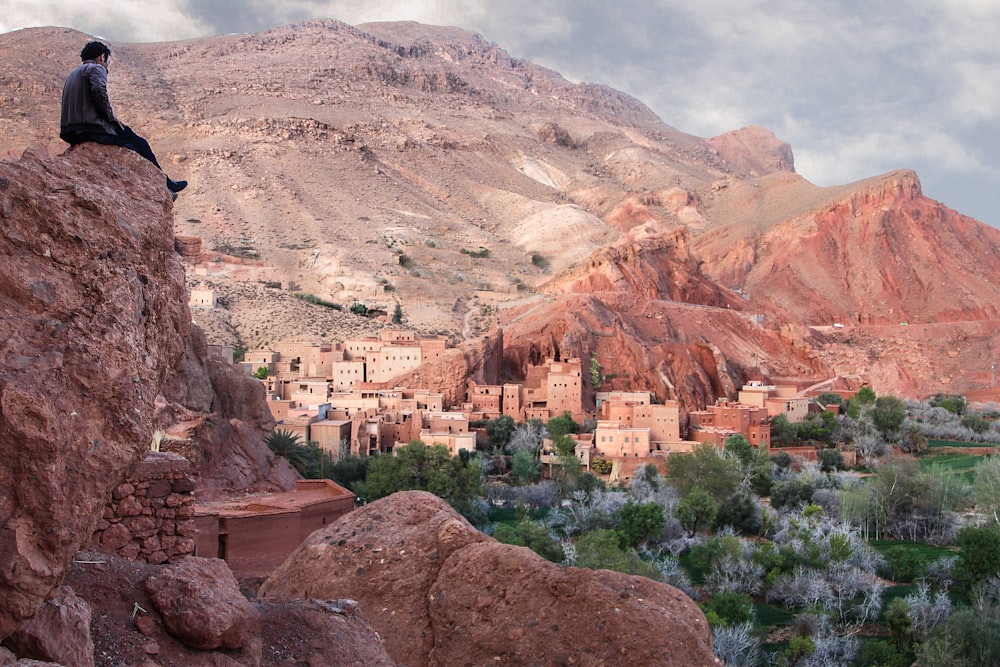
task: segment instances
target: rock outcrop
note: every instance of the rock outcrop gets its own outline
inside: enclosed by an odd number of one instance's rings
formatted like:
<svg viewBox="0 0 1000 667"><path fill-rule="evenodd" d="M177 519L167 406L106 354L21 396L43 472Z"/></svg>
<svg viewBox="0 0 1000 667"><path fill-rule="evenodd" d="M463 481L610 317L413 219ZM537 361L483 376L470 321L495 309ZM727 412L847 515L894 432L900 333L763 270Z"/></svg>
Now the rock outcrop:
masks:
<svg viewBox="0 0 1000 667"><path fill-rule="evenodd" d="M150 448L155 400L168 374L183 353L191 322L186 302L183 268L174 249L171 201L160 172L130 150L87 144L47 160L26 152L18 161L0 163L0 455L0 563L0 638L7 636L57 589L75 552L89 540L110 493Z"/></svg>
<svg viewBox="0 0 1000 667"><path fill-rule="evenodd" d="M356 599L374 627L385 638L387 651L398 664L435 666L460 664L715 665L708 626L697 604L672 587L643 578L611 572L559 567L521 547L500 544L476 530L439 498L424 492L401 492L373 503L314 533L260 588L262 601L346 597Z"/></svg>

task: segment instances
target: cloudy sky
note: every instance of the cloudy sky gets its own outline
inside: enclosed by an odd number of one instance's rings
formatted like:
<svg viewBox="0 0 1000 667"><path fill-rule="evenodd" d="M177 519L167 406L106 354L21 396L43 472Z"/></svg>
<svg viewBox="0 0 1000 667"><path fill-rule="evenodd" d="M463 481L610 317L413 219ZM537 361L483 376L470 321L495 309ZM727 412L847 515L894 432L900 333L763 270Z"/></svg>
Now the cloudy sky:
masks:
<svg viewBox="0 0 1000 667"><path fill-rule="evenodd" d="M601 83L628 92L648 105L669 125L704 138L752 124L765 126L793 146L797 172L818 185L837 185L899 168L916 169L927 197L1000 228L1000 3L996 0L740 0L482 0L170 0L97 3L87 0L4 0L0 32L31 26L54 25L70 27L116 42L166 41L223 33L255 32L309 18L335 18L353 25L369 21L406 20L465 28L479 33L514 55L556 70L572 81Z"/></svg>

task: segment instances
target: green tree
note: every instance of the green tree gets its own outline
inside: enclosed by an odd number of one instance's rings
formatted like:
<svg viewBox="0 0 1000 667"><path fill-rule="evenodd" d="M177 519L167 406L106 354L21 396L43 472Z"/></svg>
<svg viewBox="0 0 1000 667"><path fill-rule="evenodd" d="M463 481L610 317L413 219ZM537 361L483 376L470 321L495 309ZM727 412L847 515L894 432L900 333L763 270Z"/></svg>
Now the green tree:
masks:
<svg viewBox="0 0 1000 667"><path fill-rule="evenodd" d="M816 650L815 642L809 637L799 635L792 638L782 653L787 667L794 667L799 664L802 660L812 655Z"/></svg>
<svg viewBox="0 0 1000 667"><path fill-rule="evenodd" d="M696 486L706 491L715 499L717 504L734 493L742 478L741 466L738 460L723 456L715 446L709 444L697 445L691 453L681 453L671 455L668 462L667 477L670 482L682 495L686 495Z"/></svg>
<svg viewBox="0 0 1000 667"><path fill-rule="evenodd" d="M814 492L814 488L812 484L806 481L794 478L777 483L772 486L771 495L771 505L776 509L787 507L791 508L803 505L810 501Z"/></svg>
<svg viewBox="0 0 1000 667"><path fill-rule="evenodd" d="M699 529L709 527L714 523L718 509L718 505L714 497L699 486L695 486L678 504L675 509L675 517L684 529L688 531L689 537L693 537Z"/></svg>
<svg viewBox="0 0 1000 667"><path fill-rule="evenodd" d="M736 458L745 466L749 466L752 462L754 458L754 450L747 438L738 432L726 438L724 445L724 452Z"/></svg>
<svg viewBox="0 0 1000 667"><path fill-rule="evenodd" d="M494 532L494 538L503 543L527 547L547 560L556 563L562 562L564 555L562 548L551 536L542 524L523 518L513 526L502 524L498 525Z"/></svg>
<svg viewBox="0 0 1000 667"><path fill-rule="evenodd" d="M534 457L530 451L522 449L514 453L511 469L516 485L522 485L529 484L538 478L541 473L541 464Z"/></svg>
<svg viewBox="0 0 1000 667"><path fill-rule="evenodd" d="M629 500L619 512L620 525L619 530L620 540L623 546L634 548L647 539L659 536L665 524L665 517L662 505L654 502L638 504Z"/></svg>
<svg viewBox="0 0 1000 667"><path fill-rule="evenodd" d="M1000 574L1000 533L993 529L967 526L960 530L955 541L956 545L959 549L958 577L970 588L990 578Z"/></svg>
<svg viewBox="0 0 1000 667"><path fill-rule="evenodd" d="M710 600L702 606L711 624L713 617L722 625L735 625L752 622L754 618L753 600L749 595L731 591L723 591L712 596Z"/></svg>
<svg viewBox="0 0 1000 667"><path fill-rule="evenodd" d="M786 447L795 445L798 441L798 431L794 424L789 423L785 414L778 414L771 419L771 442L780 447Z"/></svg>
<svg viewBox="0 0 1000 667"><path fill-rule="evenodd" d="M253 377L259 380L265 380L269 375L269 371L267 366L261 366L253 372Z"/></svg>
<svg viewBox="0 0 1000 667"><path fill-rule="evenodd" d="M402 490L426 490L444 499L457 510L465 514L471 511L473 500L482 493L482 472L478 462L465 460L460 456L451 457L445 445L428 446L416 440L397 448L393 456L377 456L371 461L366 484L370 499L374 500Z"/></svg>
<svg viewBox="0 0 1000 667"><path fill-rule="evenodd" d="M396 302L393 313L392 318L392 324L401 324L403 317L403 311L400 303Z"/></svg>
<svg viewBox="0 0 1000 667"><path fill-rule="evenodd" d="M922 430L918 424L910 424L901 434L899 445L902 451L912 453L918 453L924 451L927 447L927 439Z"/></svg>
<svg viewBox="0 0 1000 667"><path fill-rule="evenodd" d="M973 490L979 511L986 515L994 529L1000 528L1000 456L994 455L979 462L976 466Z"/></svg>
<svg viewBox="0 0 1000 667"><path fill-rule="evenodd" d="M729 497L719 506L715 522L716 527L730 526L741 534L748 535L755 535L759 533L761 528L761 512L757 505L747 494L738 493Z"/></svg>
<svg viewBox="0 0 1000 667"><path fill-rule="evenodd" d="M961 421L962 426L970 429L979 434L982 434L988 431L990 427L990 422L982 416L978 414L966 414Z"/></svg>
<svg viewBox="0 0 1000 667"><path fill-rule="evenodd" d="M912 633L913 621L909 614L909 606L903 598L896 598L891 601L885 614L885 620L891 637L897 650L902 653L909 651L912 643Z"/></svg>
<svg viewBox="0 0 1000 667"><path fill-rule="evenodd" d="M817 452L817 459L820 464L822 472L828 473L843 469L844 465L843 455L838 449L822 449Z"/></svg>
<svg viewBox="0 0 1000 667"><path fill-rule="evenodd" d="M642 560L634 549L629 548L625 549L621 548L618 535L615 531L607 529L601 529L586 533L578 539L574 546L576 554L576 566L594 569L607 569L625 573L639 575L658 580L663 580L655 564Z"/></svg>
<svg viewBox="0 0 1000 667"><path fill-rule="evenodd" d="M591 356L589 368L591 384L595 391L600 390L602 383L602 367L595 353Z"/></svg>
<svg viewBox="0 0 1000 667"><path fill-rule="evenodd" d="M572 415L569 411L565 411L562 415L553 418L548 422L547 427L551 438L554 440L560 436L578 433L580 430L580 425L572 419Z"/></svg>
<svg viewBox="0 0 1000 667"><path fill-rule="evenodd" d="M961 395L941 394L937 394L929 400L929 404L934 407L941 407L948 410L954 414L959 415L964 415L966 408L966 401L965 397Z"/></svg>
<svg viewBox="0 0 1000 667"><path fill-rule="evenodd" d="M360 493L359 483L364 482L367 476L370 458L351 455L346 455L330 467L327 472L327 477L339 484L354 491L360 495L367 495Z"/></svg>
<svg viewBox="0 0 1000 667"><path fill-rule="evenodd" d="M856 420L860 417L863 408L873 406L877 398L875 392L871 387L865 386L858 391L854 398L849 401L847 411L849 417Z"/></svg>
<svg viewBox="0 0 1000 667"><path fill-rule="evenodd" d="M509 443L514 432L516 424L513 418L508 415L502 415L486 422L486 430L491 444L495 451L503 450Z"/></svg>
<svg viewBox="0 0 1000 667"><path fill-rule="evenodd" d="M881 396L876 399L872 416L875 425L882 434L887 437L898 432L906 416L906 412L905 405L901 399L893 396Z"/></svg>

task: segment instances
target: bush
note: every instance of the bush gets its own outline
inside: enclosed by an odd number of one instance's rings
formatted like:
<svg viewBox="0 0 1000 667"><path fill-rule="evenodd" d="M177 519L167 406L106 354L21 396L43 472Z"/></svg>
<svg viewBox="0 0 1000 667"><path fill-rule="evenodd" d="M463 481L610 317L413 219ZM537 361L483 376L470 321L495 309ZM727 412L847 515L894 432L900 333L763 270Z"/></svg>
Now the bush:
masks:
<svg viewBox="0 0 1000 667"><path fill-rule="evenodd" d="M547 560L556 563L562 562L564 555L562 548L541 524L530 520L522 519L513 526L502 524L496 527L494 534L494 538L502 543L527 547Z"/></svg>
<svg viewBox="0 0 1000 667"><path fill-rule="evenodd" d="M796 479L792 479L773 485L771 492L771 504L776 510L784 507L793 508L807 503L811 500L814 490L813 485L807 482Z"/></svg>

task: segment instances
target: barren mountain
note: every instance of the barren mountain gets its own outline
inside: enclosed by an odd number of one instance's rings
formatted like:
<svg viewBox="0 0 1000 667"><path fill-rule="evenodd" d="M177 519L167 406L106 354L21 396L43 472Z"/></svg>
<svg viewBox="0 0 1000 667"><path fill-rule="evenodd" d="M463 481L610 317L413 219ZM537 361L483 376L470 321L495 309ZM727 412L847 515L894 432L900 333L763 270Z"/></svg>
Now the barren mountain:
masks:
<svg viewBox="0 0 1000 667"><path fill-rule="evenodd" d="M372 330L374 321L294 300L295 291L347 306L356 301L388 313L399 302L407 325L472 338L499 322L504 328L508 375L517 376L527 361L552 352L599 360L607 386L644 386L694 407L756 375L816 383L832 377L871 378L877 390L914 395L987 386L989 361L1000 353L991 335L1000 300L1000 233L923 196L915 173L900 171L833 188L818 188L794 173L792 149L764 128L745 128L706 140L667 126L641 102L603 85L574 84L464 30L403 23L351 26L331 20L302 23L252 35L233 35L159 44L112 44L110 92L120 117L149 138L168 174L192 182L175 204L175 234L200 238L205 252L188 262L189 285L206 284L225 296L224 308L193 314L215 341L255 347L291 335L336 338ZM0 35L0 89L5 109L0 135L12 155L26 148L58 153L58 92L88 36L65 29L33 29Z"/></svg>

